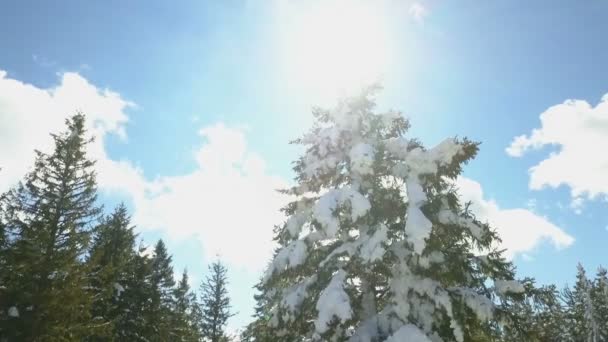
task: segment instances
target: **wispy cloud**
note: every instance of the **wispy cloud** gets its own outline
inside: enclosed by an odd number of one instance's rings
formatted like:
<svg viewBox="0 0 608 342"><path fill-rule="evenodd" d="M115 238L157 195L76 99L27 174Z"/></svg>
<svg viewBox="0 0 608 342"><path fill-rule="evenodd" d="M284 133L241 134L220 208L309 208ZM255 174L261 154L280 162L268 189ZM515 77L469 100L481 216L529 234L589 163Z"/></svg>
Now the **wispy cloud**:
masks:
<svg viewBox="0 0 608 342"><path fill-rule="evenodd" d="M427 8L420 3L419 2L415 2L410 5L410 6L408 10L409 15L413 17L416 21L420 23L424 21L424 19L428 16L429 12Z"/></svg>
<svg viewBox="0 0 608 342"><path fill-rule="evenodd" d="M45 68L54 67L58 64L54 61L52 61L42 56L41 56L34 54L33 53L32 58L33 62L39 66Z"/></svg>

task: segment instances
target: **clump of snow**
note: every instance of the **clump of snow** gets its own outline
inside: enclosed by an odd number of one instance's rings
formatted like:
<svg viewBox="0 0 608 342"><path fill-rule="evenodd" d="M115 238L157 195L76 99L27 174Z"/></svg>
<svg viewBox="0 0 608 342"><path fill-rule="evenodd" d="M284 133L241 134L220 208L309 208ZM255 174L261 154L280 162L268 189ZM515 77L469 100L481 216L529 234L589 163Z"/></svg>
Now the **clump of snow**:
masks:
<svg viewBox="0 0 608 342"><path fill-rule="evenodd" d="M521 282L514 280L495 280L494 283L495 288L498 293L503 295L507 293L523 293L525 290L524 286Z"/></svg>
<svg viewBox="0 0 608 342"><path fill-rule="evenodd" d="M305 261L307 254L307 246L305 242L301 240L297 240L292 242L288 245L279 251L273 262L267 270L265 276L265 280L268 280L274 271L281 271L288 268L292 268L301 265Z"/></svg>
<svg viewBox="0 0 608 342"><path fill-rule="evenodd" d="M432 342L427 336L424 332L414 325L412 324L406 324L400 328L400 329L387 339L386 338L385 342L401 342L405 341L412 342Z"/></svg>
<svg viewBox="0 0 608 342"><path fill-rule="evenodd" d="M308 296L307 290L309 286L315 282L317 278L315 275L308 278L304 281L295 285L284 290L284 296L282 302L282 306L288 309L283 318L284 321L288 322L294 317L305 298Z"/></svg>
<svg viewBox="0 0 608 342"><path fill-rule="evenodd" d="M386 251L382 243L386 243L388 229L385 225L381 224L374 232L372 235L364 234L356 239L355 241L350 241L344 242L330 253L318 266L322 267L333 258L338 255L346 255L351 258L358 251L361 258L367 262L373 262L382 258Z"/></svg>
<svg viewBox="0 0 608 342"><path fill-rule="evenodd" d="M343 284L346 278L346 272L340 269L336 274L334 274L330 282L320 295L316 305L318 316L314 323L316 332L322 334L327 331L328 326L335 317L344 322L352 317L352 311L348 294L344 291Z"/></svg>
<svg viewBox="0 0 608 342"><path fill-rule="evenodd" d="M310 210L303 210L305 211L298 212L293 215L287 220L286 224L286 228L290 235L292 237L296 238L301 231L303 226L307 221L310 216Z"/></svg>
<svg viewBox="0 0 608 342"><path fill-rule="evenodd" d="M424 214L420 209L427 202L427 197L421 184L420 176L424 174L432 174L437 172L438 167L452 162L453 157L462 152L462 147L453 139L446 139L434 148L428 151L419 148L415 148L409 151L406 150L409 142L401 137L400 139L390 139L385 142L388 151L405 160L404 164L397 164L393 170L396 176L405 178L407 191L408 203L407 219L405 231L409 238L415 252L421 254L425 247L426 241L432 230L432 223Z"/></svg>
<svg viewBox="0 0 608 342"><path fill-rule="evenodd" d="M363 322L358 326L353 335L349 338L348 342L371 342L377 336L378 332L378 326L377 322L376 317L371 318L373 319L369 319Z"/></svg>
<svg viewBox="0 0 608 342"><path fill-rule="evenodd" d="M318 222L324 227L326 235L329 237L332 237L336 235L339 227L339 222L334 213L337 208L338 204L339 196L339 191L335 190L332 190L320 197L313 209L313 215Z"/></svg>
<svg viewBox="0 0 608 342"><path fill-rule="evenodd" d="M408 201L407 218L405 227L405 231L413 245L413 248L416 253L421 254L426 244L425 240L430 235L432 228L432 223L424 214L420 208L427 200L426 196L419 182L410 178L406 182Z"/></svg>
<svg viewBox="0 0 608 342"><path fill-rule="evenodd" d="M125 291L124 287L120 284L119 283L115 283L113 284L115 291L116 289L117 296L119 296Z"/></svg>
<svg viewBox="0 0 608 342"><path fill-rule="evenodd" d="M431 159L429 151L424 151L421 147L416 147L408 152L405 157L405 161L408 166L410 170L410 174L417 176L424 174L432 174L437 172L437 164L438 164L435 160Z"/></svg>
<svg viewBox="0 0 608 342"><path fill-rule="evenodd" d="M432 264L441 263L445 260L445 256L441 252L437 251L433 251L428 255L419 257L418 262L421 267L427 268Z"/></svg>
<svg viewBox="0 0 608 342"><path fill-rule="evenodd" d="M443 224L452 224L462 226L468 229L471 234L475 239L480 240L483 238L483 234L484 230L481 226L475 223L473 219L460 216L448 209L444 209L439 211L438 216L438 220Z"/></svg>
<svg viewBox="0 0 608 342"><path fill-rule="evenodd" d="M456 320L452 317L451 319L450 326L453 330L453 334L457 342L464 342L464 333L461 326L460 326Z"/></svg>
<svg viewBox="0 0 608 342"><path fill-rule="evenodd" d="M397 316L406 321L412 316L416 317L417 321L426 331L431 332L434 319L434 315L436 308L442 307L451 321L450 325L453 330L453 334L457 342L464 342L464 334L462 329L456 320L453 312L450 294L442 287L440 283L430 278L422 277L412 273L406 264L402 264L394 269L390 286L395 296L395 303L393 310Z"/></svg>
<svg viewBox="0 0 608 342"><path fill-rule="evenodd" d="M388 127L392 126L395 121L399 119L403 118L400 112L394 111L395 110L391 110L386 112L379 114L379 116L383 125L383 126Z"/></svg>
<svg viewBox="0 0 608 342"><path fill-rule="evenodd" d="M346 203L350 204L351 214L351 220L355 221L366 214L371 207L369 200L359 192L349 187L345 187L340 189L332 189L320 197L313 209L313 216L323 227L327 238L331 238L335 237L339 229L339 221L335 214L338 207Z"/></svg>
<svg viewBox="0 0 608 342"><path fill-rule="evenodd" d="M448 138L443 141L435 147L429 151L429 157L441 166L451 163L454 157L462 152L462 146L456 142L456 140L452 138Z"/></svg>
<svg viewBox="0 0 608 342"><path fill-rule="evenodd" d="M289 309L290 311L295 312L307 295L307 289L310 285L316 281L316 275L308 278L304 281L291 287L285 291L286 294L283 300L283 305Z"/></svg>
<svg viewBox="0 0 608 342"><path fill-rule="evenodd" d="M304 174L310 178L316 176L321 173L326 172L336 167L342 157L343 156L333 153L340 137L340 130L333 127L327 127L329 128L324 128L314 134L305 135L301 141L305 144L310 144L315 145L318 149L309 151L304 155Z"/></svg>
<svg viewBox="0 0 608 342"><path fill-rule="evenodd" d="M361 245L360 254L361 258L366 261L371 262L381 259L384 256L385 250L382 244L384 242L387 240L387 236L388 230L385 224L381 224L371 236L365 238L365 242Z"/></svg>
<svg viewBox="0 0 608 342"><path fill-rule="evenodd" d="M366 214L371 208L371 205L368 199L359 192L355 190L350 187L342 188L342 203L347 202L350 204L351 212L351 220L355 221Z"/></svg>
<svg viewBox="0 0 608 342"><path fill-rule="evenodd" d="M451 163L454 157L462 152L462 146L454 139L446 139L430 150L426 151L418 147L414 148L409 151L407 149L411 142L410 140L401 137L399 138L393 138L385 140L384 144L388 152L398 158L403 160L409 169L410 174L418 176L424 174L431 174L437 172L437 167L446 165Z"/></svg>
<svg viewBox="0 0 608 342"><path fill-rule="evenodd" d="M372 165L373 165L375 150L371 145L364 143L359 143L351 149L349 154L351 165L351 170L355 173L361 175L367 175L373 173Z"/></svg>
<svg viewBox="0 0 608 342"><path fill-rule="evenodd" d="M357 106L355 99L346 99L340 102L334 109L329 112L329 116L333 119L336 127L342 130L353 131L358 131L360 127L359 124L359 120L357 120L358 113L353 112L351 109L353 106Z"/></svg>
<svg viewBox="0 0 608 342"><path fill-rule="evenodd" d="M493 317L494 305L491 300L487 297L483 295L479 294L471 289L467 288L458 288L456 292L459 292L463 298L465 303L475 314L480 320L485 321L489 320Z"/></svg>
<svg viewBox="0 0 608 342"><path fill-rule="evenodd" d="M19 312L17 308L18 307L12 306L8 309L8 316L11 317L15 318L19 317Z"/></svg>
<svg viewBox="0 0 608 342"><path fill-rule="evenodd" d="M384 141L384 145L388 152L396 157L400 159L404 159L407 154L407 148L410 142L408 139L401 137L397 138L390 138Z"/></svg>
<svg viewBox="0 0 608 342"><path fill-rule="evenodd" d="M269 326L273 327L277 327L279 324L279 318L277 312L278 314L278 306L277 308L276 306L272 308L269 313L270 315Z"/></svg>
<svg viewBox="0 0 608 342"><path fill-rule="evenodd" d="M335 151L340 139L342 129L335 127L326 127L313 134L308 134L303 137L302 142L305 144L311 144L317 146L317 151L308 151L304 157L304 170L303 170L307 177L312 177L335 168L343 157L339 152Z"/></svg>
<svg viewBox="0 0 608 342"><path fill-rule="evenodd" d="M337 255L345 254L349 256L352 256L355 252L356 248L360 245L360 240L356 240L358 241L350 242L346 242L342 244L338 247L333 250L318 266L322 267L333 258Z"/></svg>

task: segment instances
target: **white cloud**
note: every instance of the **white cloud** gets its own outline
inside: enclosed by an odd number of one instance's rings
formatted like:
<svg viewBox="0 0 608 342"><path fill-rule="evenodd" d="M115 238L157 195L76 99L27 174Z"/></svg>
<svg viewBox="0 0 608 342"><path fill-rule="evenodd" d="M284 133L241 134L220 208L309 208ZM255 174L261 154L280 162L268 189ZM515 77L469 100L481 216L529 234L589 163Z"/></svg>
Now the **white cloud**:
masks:
<svg viewBox="0 0 608 342"><path fill-rule="evenodd" d="M46 58L42 56L39 56L35 54L33 54L32 57L32 59L34 62L35 63L41 67L47 68L48 67L52 67L56 66L57 63Z"/></svg>
<svg viewBox="0 0 608 342"><path fill-rule="evenodd" d="M156 180L154 185L159 191L149 196L138 196L139 200L135 201L136 210L134 220L143 227L163 229L172 237L179 238L198 237L204 246L205 254L211 259L218 254L229 264L245 267L250 270L261 270L270 257L272 250L272 230L274 225L280 223L284 216L278 211L285 202L285 198L275 190L286 187L286 183L279 178L266 173L264 161L256 154L248 150L243 131L218 124L203 129L199 132L208 141L195 153L200 167L192 173L183 176L163 177Z"/></svg>
<svg viewBox="0 0 608 342"><path fill-rule="evenodd" d="M484 199L481 185L477 182L464 177L459 177L456 183L460 191L461 199L465 202L472 201L471 209L482 222L487 221L491 226L497 230L502 240L502 247L507 248L506 255L508 259L532 250L536 247L543 241L549 241L557 249L568 247L574 242L574 238L566 233L563 229L550 222L547 218L539 216L527 209L520 208L510 209L501 209L495 201Z"/></svg>
<svg viewBox="0 0 608 342"><path fill-rule="evenodd" d="M418 2L415 2L410 5L408 12L417 22L423 22L425 18L429 13L427 8Z"/></svg>
<svg viewBox="0 0 608 342"><path fill-rule="evenodd" d="M33 150L37 149L45 151L52 147L52 140L48 132L56 132L64 129L64 120L79 110L87 113L89 120L89 129L97 138L91 149L94 158L100 160L103 165L107 159L103 147L103 139L108 134L117 134L124 137L124 124L128 121L124 109L134 106L129 102L124 100L117 94L109 90L98 89L76 73L66 73L62 75L58 85L47 89L43 89L8 77L5 71L0 70L0 168L0 191L6 190L23 176L33 162L34 157Z"/></svg>
<svg viewBox="0 0 608 342"><path fill-rule="evenodd" d="M539 149L546 146L554 146L559 148L530 169L530 188L536 190L546 187L556 188L562 185L570 187L572 200L571 207L580 212L584 200L593 199L599 195L608 196L608 153L604 153L608 146L608 94L606 94L597 106L593 108L588 102L577 100L569 100L549 108L540 115L541 127L532 130L530 136L523 135L516 137L506 151L510 156L519 157L531 150Z"/></svg>
<svg viewBox="0 0 608 342"><path fill-rule="evenodd" d="M113 91L99 89L76 73L63 73L57 86L45 89L9 78L0 69L0 176L0 191L4 191L21 179L34 160L33 149L49 150L53 145L49 133L64 130L64 119L80 110L87 114L90 129L97 139L90 147L90 156L97 161L98 183L101 190L127 196L134 204L133 220L142 229L160 229L173 239L199 238L206 254L212 260L217 253L231 265L259 271L268 260L272 251L272 228L282 220L282 215L278 210L286 200L275 190L286 185L282 180L267 173L263 159L248 149L243 129L227 127L219 124L201 129L200 136L207 141L194 154L199 167L190 174L147 180L140 169L125 160L117 161L108 157L103 142L107 134L116 134L126 139L124 126L127 121L126 109L135 106Z"/></svg>

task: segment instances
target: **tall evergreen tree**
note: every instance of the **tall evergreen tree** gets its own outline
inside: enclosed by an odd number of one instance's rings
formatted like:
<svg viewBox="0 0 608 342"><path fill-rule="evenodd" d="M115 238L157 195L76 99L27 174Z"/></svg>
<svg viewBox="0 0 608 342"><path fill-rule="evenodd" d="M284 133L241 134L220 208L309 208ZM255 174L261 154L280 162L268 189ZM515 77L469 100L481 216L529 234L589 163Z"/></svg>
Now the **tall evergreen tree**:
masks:
<svg viewBox="0 0 608 342"><path fill-rule="evenodd" d="M2 204L6 201L4 199L5 195L0 193L0 272L6 267L4 263L5 254L7 249L8 239L8 232L6 220L5 215L5 209ZM0 278L0 280L2 276L0 273Z"/></svg>
<svg viewBox="0 0 608 342"><path fill-rule="evenodd" d="M295 143L305 146L305 154L294 163L297 185L284 192L297 198L283 209L289 218L286 223L276 229L276 240L280 246L267 272L263 288L267 311L271 316L267 325L276 341L403 341L408 340L487 341L497 336L498 321L511 321L513 302L522 300L525 287L514 279L514 268L495 248L499 238L488 225L478 221L460 200L453 181L461 172L463 164L475 156L479 145L466 139L447 139L434 148L426 150L417 140L404 137L410 123L397 112L375 113L372 95L378 87L371 87L358 96L344 100L333 110L314 109L316 121L314 128Z"/></svg>
<svg viewBox="0 0 608 342"><path fill-rule="evenodd" d="M575 342L599 342L599 326L595 319L595 315L592 298L592 283L588 278L585 270L581 264L578 264L577 269L576 282L572 290L566 288L563 295L567 308L567 312L568 324L570 328L570 334Z"/></svg>
<svg viewBox="0 0 608 342"><path fill-rule="evenodd" d="M135 236L126 207L121 203L112 214L104 218L96 230L88 261L89 265L91 282L94 299L92 309L93 320L97 322L104 322L106 326L104 333L105 337L117 338L116 323L124 314L128 304L122 296L129 277L130 267L135 255Z"/></svg>
<svg viewBox="0 0 608 342"><path fill-rule="evenodd" d="M605 268L601 267L598 270L596 278L593 283L593 288L591 292L591 299L594 309L594 321L597 322L597 329L598 341L608 341L608 278L607 274L608 272Z"/></svg>
<svg viewBox="0 0 608 342"><path fill-rule="evenodd" d="M9 318L6 311L8 303L7 299L8 295L6 286L4 285L8 276L11 271L11 267L8 263L7 257L8 247L8 231L5 216L5 211L4 202L5 204L4 194L0 194L0 337L3 336L3 328L4 324Z"/></svg>
<svg viewBox="0 0 608 342"><path fill-rule="evenodd" d="M96 185L94 163L86 157L87 144L91 141L86 136L84 115L78 114L66 120L67 132L52 135L55 149L49 154L37 151L34 168L19 185L5 196L3 205L6 226L13 234L6 255L9 270L3 279L6 289L6 295L3 299L2 308L10 313L8 319L2 320L2 334L11 340L38 341L79 341L96 327L90 320L90 308L91 297L86 289L88 284L86 268L82 261L90 239L90 228L99 215L100 209L96 204Z"/></svg>
<svg viewBox="0 0 608 342"><path fill-rule="evenodd" d="M513 317L517 323L510 326L506 326L501 335L501 341L508 342L512 342L527 341L532 342L555 341L566 342L571 341L569 337L568 328L564 315L564 311L559 298L559 293L554 285L550 285L536 289L532 289L526 296L525 300L514 305L514 313Z"/></svg>
<svg viewBox="0 0 608 342"><path fill-rule="evenodd" d="M267 325L270 318L270 316L267 310L267 302L264 295L262 293L263 282L262 281L255 287L260 293L254 295L254 299L256 300L256 305L254 310L253 321L246 326L240 336L240 340L243 342L273 342L273 336Z"/></svg>
<svg viewBox="0 0 608 342"><path fill-rule="evenodd" d="M159 240L155 246L151 266L151 274L150 278L151 286L151 304L147 322L155 331L154 341L166 341L170 340L171 332L171 323L173 320L172 314L173 302L173 293L175 282L173 275L172 258L168 253L165 245L163 241Z"/></svg>
<svg viewBox="0 0 608 342"><path fill-rule="evenodd" d="M133 257L127 267L127 276L124 286L124 290L120 297L124 302L126 307L121 314L115 324L116 341L136 341L145 342L154 341L157 334L156 328L152 326L149 319L154 309L152 305L153 290L151 281L152 275L152 260L144 253L146 249L143 245L139 245L137 253Z"/></svg>
<svg viewBox="0 0 608 342"><path fill-rule="evenodd" d="M225 328L227 321L233 314L231 310L230 300L227 287L228 283L226 267L218 260L209 266L209 274L201 285L200 293L201 297L202 324L201 325L203 337L212 342L219 342L226 341L228 337L225 332Z"/></svg>
<svg viewBox="0 0 608 342"><path fill-rule="evenodd" d="M173 314L174 322L172 326L173 330L173 335L172 340L177 341L192 342L201 340L196 319L196 312L194 312L194 308L197 304L195 295L191 292L188 280L188 275L186 270L184 270L181 280L179 281L175 290L174 309Z"/></svg>

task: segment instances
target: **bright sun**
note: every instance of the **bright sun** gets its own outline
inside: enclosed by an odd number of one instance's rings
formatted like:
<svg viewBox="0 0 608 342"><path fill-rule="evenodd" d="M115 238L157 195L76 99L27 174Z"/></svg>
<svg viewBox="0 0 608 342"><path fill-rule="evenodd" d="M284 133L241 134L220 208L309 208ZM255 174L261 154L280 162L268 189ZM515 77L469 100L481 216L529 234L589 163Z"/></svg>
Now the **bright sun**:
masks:
<svg viewBox="0 0 608 342"><path fill-rule="evenodd" d="M349 92L371 82L377 81L387 71L389 48L386 24L379 8L373 6L373 1L349 1L335 0L329 1L307 2L307 7L295 5L285 5L281 14L283 21L281 25L284 29L282 33L286 74L290 82L296 82L302 86L312 88L325 94Z"/></svg>

